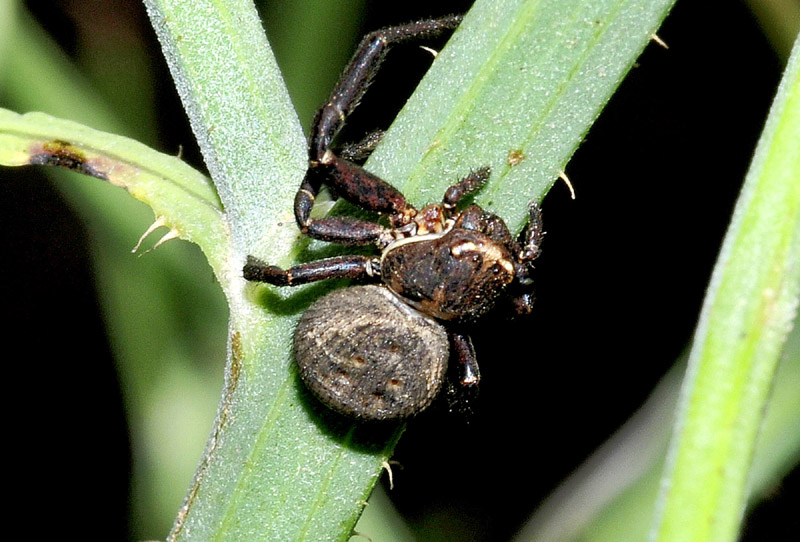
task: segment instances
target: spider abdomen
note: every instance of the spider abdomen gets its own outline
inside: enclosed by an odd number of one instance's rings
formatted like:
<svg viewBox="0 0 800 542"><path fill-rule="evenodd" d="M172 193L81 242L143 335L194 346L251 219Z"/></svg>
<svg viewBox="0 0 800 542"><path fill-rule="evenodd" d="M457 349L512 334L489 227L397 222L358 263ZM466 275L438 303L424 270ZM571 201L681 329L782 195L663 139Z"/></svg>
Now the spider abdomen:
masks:
<svg viewBox="0 0 800 542"><path fill-rule="evenodd" d="M315 302L303 315L298 324L294 341L295 356L303 382L324 404L341 413L365 420L383 420L408 417L425 409L439 392L449 356L448 335L441 325L404 304L384 287L368 285L335 290Z"/></svg>

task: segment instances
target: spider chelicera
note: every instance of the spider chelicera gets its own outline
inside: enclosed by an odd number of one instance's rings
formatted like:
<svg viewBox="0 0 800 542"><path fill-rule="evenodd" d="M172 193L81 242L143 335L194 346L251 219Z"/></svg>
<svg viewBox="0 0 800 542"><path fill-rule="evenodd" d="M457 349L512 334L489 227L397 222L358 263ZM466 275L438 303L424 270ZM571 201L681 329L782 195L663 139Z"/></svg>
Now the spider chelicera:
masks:
<svg viewBox="0 0 800 542"><path fill-rule="evenodd" d="M458 26L461 16L452 16L378 30L365 36L328 101L316 114L310 138L308 170L295 198L294 213L300 230L311 238L347 245L373 245L381 251L379 256L343 255L282 269L249 256L243 271L244 279L282 286L292 286L332 278L362 279L376 283L335 290L315 302L301 317L294 336L294 353L302 381L326 405L339 413L365 421L407 418L427 408L442 388L448 364L459 386L475 389L481 379L468 329L489 311L504 309L519 313L529 313L534 298L530 290L532 261L539 255L543 234L540 209L536 203L529 204L530 223L517 239L513 237L502 219L474 204L458 210L459 202L489 180L489 168L476 169L447 189L441 202L416 210L397 189L353 162L371 152L380 137L375 135L337 155L331 147L345 120L363 96L385 53L392 45L413 39L432 37ZM389 225L348 217L311 218L311 209L323 183L351 203L386 216Z"/></svg>

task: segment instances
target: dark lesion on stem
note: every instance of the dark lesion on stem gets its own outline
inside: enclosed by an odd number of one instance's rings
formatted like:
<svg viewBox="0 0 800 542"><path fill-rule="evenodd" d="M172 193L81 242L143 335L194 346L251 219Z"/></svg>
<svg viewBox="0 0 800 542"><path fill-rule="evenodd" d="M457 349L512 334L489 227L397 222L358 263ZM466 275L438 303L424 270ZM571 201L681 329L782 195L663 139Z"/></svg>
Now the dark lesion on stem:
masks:
<svg viewBox="0 0 800 542"><path fill-rule="evenodd" d="M59 140L54 140L35 145L30 149L31 153L29 164L36 165L56 166L72 170L82 174L88 175L99 179L108 180L107 174L99 170L95 167L91 165L83 152L73 145L67 142Z"/></svg>

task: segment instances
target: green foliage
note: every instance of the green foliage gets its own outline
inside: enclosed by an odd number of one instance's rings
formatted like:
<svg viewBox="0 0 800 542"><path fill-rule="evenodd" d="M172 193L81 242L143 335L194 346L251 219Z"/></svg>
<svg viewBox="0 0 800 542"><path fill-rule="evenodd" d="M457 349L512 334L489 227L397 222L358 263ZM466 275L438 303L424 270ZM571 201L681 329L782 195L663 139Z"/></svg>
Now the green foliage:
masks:
<svg viewBox="0 0 800 542"><path fill-rule="evenodd" d="M134 141L40 114L0 113L0 164L23 166L54 142L66 142L75 156L150 206L161 223L203 250L227 299L230 317L224 387L211 436L169 539L176 540L347 540L375 483L403 428L353 427L318 409L300 384L291 361L291 334L296 317L322 289L318 286L288 291L246 284L239 274L246 254L254 254L286 266L301 256L306 246L294 227L291 200L306 166L303 132L253 5L245 0L188 3L175 0L149 0L145 2L214 183L173 156L158 153ZM496 0L479 0L433 65L366 166L399 187L416 205L439 199L447 185L477 165L491 165L493 178L476 199L518 229L522 226L527 201L543 197L672 5L672 0ZM715 274L693 351L667 476L672 489L661 497L660 540L707 539L708 524L720 529L715 541L735 537L761 418L798 299L800 160L797 156L799 92L796 51L751 171ZM647 521L607 521L653 510L662 454L654 453L648 468L582 524L594 536L613 523L611 539L624 539ZM787 414L775 422L780 429L796 421L799 408L788 400ZM114 119L98 105L103 126L114 127ZM63 93L81 94L81 82L75 81ZM770 474L786 468L786 462L764 468ZM766 436L786 433L768 424ZM787 457L797 448L797 442L786 444Z"/></svg>

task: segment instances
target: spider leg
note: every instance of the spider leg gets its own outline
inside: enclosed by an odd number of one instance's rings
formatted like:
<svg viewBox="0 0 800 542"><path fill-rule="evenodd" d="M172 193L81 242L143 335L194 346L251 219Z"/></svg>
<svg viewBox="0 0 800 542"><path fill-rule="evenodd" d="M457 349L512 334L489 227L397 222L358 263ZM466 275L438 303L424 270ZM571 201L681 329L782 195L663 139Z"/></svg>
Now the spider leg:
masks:
<svg viewBox="0 0 800 542"><path fill-rule="evenodd" d="M451 351L451 360L444 392L448 410L452 414L457 414L467 423L474 414L474 404L477 398L479 389L480 373L476 358L475 351L469 336L458 332L449 332Z"/></svg>
<svg viewBox="0 0 800 542"><path fill-rule="evenodd" d="M300 229L306 234L315 239L346 245L356 246L374 244L383 249L392 239L390 231L377 223L349 217L327 217L319 219L309 219L306 227Z"/></svg>
<svg viewBox="0 0 800 542"><path fill-rule="evenodd" d="M317 113L311 133L309 156L310 161L324 162L324 155L329 151L331 144L347 117L360 101L378 70L383 59L391 46L415 39L423 39L435 37L445 31L456 28L463 18L459 14L438 19L425 20L374 31L368 34L363 38L327 102Z"/></svg>
<svg viewBox="0 0 800 542"><path fill-rule="evenodd" d="M509 299L513 315L526 315L531 313L535 297L531 290L532 280L531 275L533 267L532 263L541 253L541 246L545 232L543 228L542 213L541 209L536 201L531 201L528 208L529 214L529 222L516 241L514 249L515 257L515 281L511 286L513 295Z"/></svg>
<svg viewBox="0 0 800 542"><path fill-rule="evenodd" d="M377 128L371 132L360 141L356 143L350 143L343 145L339 148L337 153L340 158L353 162L358 162L366 159L381 141L385 132Z"/></svg>
<svg viewBox="0 0 800 542"><path fill-rule="evenodd" d="M433 37L458 26L462 16L450 16L445 18L428 20L377 30L367 35L361 42L326 104L320 108L315 117L311 132L309 150L309 169L296 196L294 209L297 222L302 231L315 238L315 231L310 213L315 198L323 182L332 186L337 193L352 203L377 212L390 215L392 225L397 226L409 223L416 211L396 188L352 162L337 156L331 149L332 142L342 127L347 117L358 104L378 70L382 60L392 45L411 40Z"/></svg>
<svg viewBox="0 0 800 542"><path fill-rule="evenodd" d="M457 380L460 385L466 387L477 387L480 381L480 372L474 348L471 339L468 335L456 332L450 333L452 351L451 355L453 360L456 364L458 378Z"/></svg>
<svg viewBox="0 0 800 542"><path fill-rule="evenodd" d="M268 265L253 256L248 256L246 264L243 269L243 277L249 281L264 282L279 286L292 286L334 278L356 278L371 277L379 273L379 263L377 259L358 255L349 255L329 258L298 265L285 270L273 265Z"/></svg>
<svg viewBox="0 0 800 542"><path fill-rule="evenodd" d="M528 208L529 214L529 220L528 224L520 236L519 241L520 249L518 253L518 261L528 264L537 258L541 252L541 246L545 233L543 227L542 212L540 207L537 202L531 201Z"/></svg>
<svg viewBox="0 0 800 542"><path fill-rule="evenodd" d="M331 162L310 166L295 198L294 209L296 220L302 232L314 238L319 238L313 224L327 219L314 219L310 215L316 197L323 182L332 186L337 194L350 202L372 211L391 215L393 225L406 223L415 213L413 207L408 204L401 192L386 182L357 165L337 157L330 152Z"/></svg>
<svg viewBox="0 0 800 542"><path fill-rule="evenodd" d="M447 189L443 198L442 204L446 212L451 216L459 201L466 195L474 192L484 184L488 179L491 171L489 167L484 167L477 170L472 171L458 182Z"/></svg>

